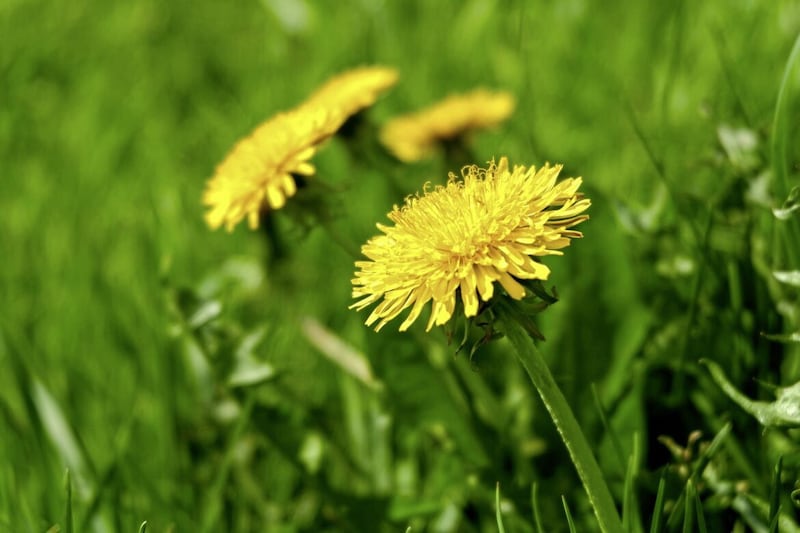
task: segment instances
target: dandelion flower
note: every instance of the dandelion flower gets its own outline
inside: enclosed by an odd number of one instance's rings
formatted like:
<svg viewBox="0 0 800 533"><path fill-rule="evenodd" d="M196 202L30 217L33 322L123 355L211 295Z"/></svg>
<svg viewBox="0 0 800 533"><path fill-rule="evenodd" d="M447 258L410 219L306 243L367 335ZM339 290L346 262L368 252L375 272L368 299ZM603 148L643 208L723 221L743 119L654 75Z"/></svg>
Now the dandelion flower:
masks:
<svg viewBox="0 0 800 533"><path fill-rule="evenodd" d="M314 108L299 108L294 111L279 114L261 124L247 137L239 141L223 161L219 164L213 177L208 181L203 197L203 204L209 207L205 217L207 223L213 230L223 225L230 231L246 216L251 229L258 228L260 212L280 209L297 190L295 176L312 176L315 172L315 167L310 161L318 146L335 132L342 120L339 112L319 106Z"/></svg>
<svg viewBox="0 0 800 533"><path fill-rule="evenodd" d="M216 170L215 174L208 182L203 197L203 204L209 207L205 217L207 223L213 230L224 224L229 232L246 216L251 229L258 228L260 212L280 209L297 190L296 176L312 176L316 169L310 161L320 144L333 135L351 115L374 103L379 94L396 83L398 75L394 69L382 67L362 67L348 71L329 80L306 101L292 111L281 113L261 124L247 137L238 142Z"/></svg>
<svg viewBox="0 0 800 533"><path fill-rule="evenodd" d="M439 143L457 138L472 131L496 126L509 117L515 107L515 98L509 92L493 92L483 89L478 89L468 93L452 95L438 103L415 113L398 117L388 122L381 131L381 141L397 158L405 162L412 162L420 160L430 155Z"/></svg>
<svg viewBox="0 0 800 533"><path fill-rule="evenodd" d="M391 68L378 66L369 66L351 69L332 78L324 84L307 99L304 105L313 106L317 105L340 110L342 122L359 111L374 104L378 97L385 91L395 85L398 79L398 74L396 70Z"/></svg>
<svg viewBox="0 0 800 533"><path fill-rule="evenodd" d="M562 165L540 167L510 166L505 156L496 165L493 160L486 169L473 166L464 167L460 180L451 172L448 184L409 198L402 207L395 206L388 216L394 226L376 225L383 233L372 238L362 248L362 252L369 260L356 262L357 271L353 280L353 298L362 298L350 307L360 310L382 299L365 322L370 326L377 322L377 331L407 308L412 308L399 330L404 331L417 319L429 300L433 308L426 328L447 323L454 313L458 294L466 317L476 316L479 310L479 301L488 302L495 294L494 281L498 282L507 295L519 301L528 293L519 280L546 280L551 270L535 258L547 255L560 255L573 238L579 238L583 234L571 228L589 218L584 212L591 202L578 193L582 178L570 178L556 182Z"/></svg>

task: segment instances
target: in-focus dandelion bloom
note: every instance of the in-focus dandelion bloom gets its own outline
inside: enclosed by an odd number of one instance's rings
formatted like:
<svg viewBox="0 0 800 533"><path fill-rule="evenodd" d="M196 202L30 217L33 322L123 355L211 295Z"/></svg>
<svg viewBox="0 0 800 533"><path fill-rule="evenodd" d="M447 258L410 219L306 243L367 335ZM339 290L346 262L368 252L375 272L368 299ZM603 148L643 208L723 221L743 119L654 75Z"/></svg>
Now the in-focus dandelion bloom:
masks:
<svg viewBox="0 0 800 533"><path fill-rule="evenodd" d="M418 161L430 155L435 149L438 143L459 137L472 131L495 126L509 117L515 108L515 99L509 92L494 92L483 89L478 89L468 93L452 95L438 103L415 113L398 117L388 122L381 131L381 142L399 159L406 162Z"/></svg>
<svg viewBox="0 0 800 533"><path fill-rule="evenodd" d="M448 184L407 199L402 207L395 206L388 216L394 226L377 225L383 234L373 237L362 248L362 252L369 260L356 262L353 297L362 298L350 307L360 310L382 299L365 322L370 326L377 322L377 331L407 308L412 308L399 330L404 331L418 318L427 302L432 301L432 310L426 329L446 323L453 315L459 293L466 317L476 316L480 300L487 302L494 296L496 280L511 298L522 299L528 291L517 280L547 279L551 270L535 259L540 256L561 254L561 250L583 234L570 228L588 219L584 212L590 205L590 200L577 193L582 178L570 178L557 182L557 177L562 167L546 165L540 169L515 166L511 169L505 156L496 165L493 160L487 169L471 166L463 168L461 181L451 173Z"/></svg>
<svg viewBox="0 0 800 533"><path fill-rule="evenodd" d="M330 79L312 94L303 105L313 106L318 105L328 108L338 109L341 113L340 117L343 122L352 115L374 104L378 97L385 91L395 85L398 79L398 73L395 69L381 66L366 66L352 69L344 72Z"/></svg>
<svg viewBox="0 0 800 533"><path fill-rule="evenodd" d="M342 122L341 113L320 106L312 108L299 108L294 111L278 114L260 125L247 137L239 141L216 169L214 176L208 181L203 197L203 204L209 207L205 217L207 223L213 230L225 224L228 232L246 216L251 229L257 228L261 211L280 209L296 191L295 176L312 176L316 169L310 161L318 146L335 132Z"/></svg>

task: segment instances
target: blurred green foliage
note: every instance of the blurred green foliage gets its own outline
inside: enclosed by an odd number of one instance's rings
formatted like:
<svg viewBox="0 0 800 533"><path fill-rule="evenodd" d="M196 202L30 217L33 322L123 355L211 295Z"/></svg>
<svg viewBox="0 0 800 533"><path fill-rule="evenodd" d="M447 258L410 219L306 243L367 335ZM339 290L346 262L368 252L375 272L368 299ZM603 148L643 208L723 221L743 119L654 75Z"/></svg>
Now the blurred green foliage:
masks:
<svg viewBox="0 0 800 533"><path fill-rule="evenodd" d="M205 181L234 142L271 114L295 105L332 74L363 63L396 66L402 81L368 112L375 124L472 86L508 89L518 96L518 111L506 126L475 139L477 163L507 154L513 163L564 162L569 175L582 175L593 204L584 239L548 262L561 300L541 316L539 327L548 340L540 346L596 451L631 531L649 530L653 514L667 532L692 524L711 531L796 529L799 455L797 430L762 427L720 390L698 359L721 364L731 385L754 400L774 401L771 385L788 387L800 380L798 286L784 281L800 268L796 210L780 221L772 214L788 197L770 181L771 169L785 164L789 186L797 186L800 70L787 61L800 28L800 8L792 1L629 2L474 0L462 2L389 1L131 2L8 0L0 4L0 214L0 529L11 531L65 530L130 532L147 520L147 531L481 531L496 531L495 486L499 481L502 522L506 531L567 531L566 504L578 531L593 531L593 518L569 459L534 391L502 341L481 348L470 361L441 331L373 332L361 324L365 317L348 310L353 259L318 228L303 226L278 213L276 223L288 246L287 258L270 264L263 234L241 227L231 234L206 229L199 198ZM413 167L372 162L336 138L317 157L319 179L330 184L334 231L346 241L364 242L394 203L454 170L442 157ZM345 369L332 353L367 367L368 377ZM786 100L772 130L781 82ZM775 161L775 142L786 145L785 161ZM325 330L341 343L325 353Z"/></svg>

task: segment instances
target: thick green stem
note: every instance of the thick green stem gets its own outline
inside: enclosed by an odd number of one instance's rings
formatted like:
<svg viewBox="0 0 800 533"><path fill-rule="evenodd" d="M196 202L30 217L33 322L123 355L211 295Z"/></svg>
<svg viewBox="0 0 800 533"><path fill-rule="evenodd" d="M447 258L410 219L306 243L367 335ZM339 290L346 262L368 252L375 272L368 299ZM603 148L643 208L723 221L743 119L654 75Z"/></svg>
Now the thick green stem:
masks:
<svg viewBox="0 0 800 533"><path fill-rule="evenodd" d="M624 531L616 506L589 444L586 439L570 407L551 374L543 357L525 330L517 321L512 310L501 309L498 313L502 329L514 347L518 358L530 377L551 417L568 451L590 501L602 531L606 533L620 533Z"/></svg>

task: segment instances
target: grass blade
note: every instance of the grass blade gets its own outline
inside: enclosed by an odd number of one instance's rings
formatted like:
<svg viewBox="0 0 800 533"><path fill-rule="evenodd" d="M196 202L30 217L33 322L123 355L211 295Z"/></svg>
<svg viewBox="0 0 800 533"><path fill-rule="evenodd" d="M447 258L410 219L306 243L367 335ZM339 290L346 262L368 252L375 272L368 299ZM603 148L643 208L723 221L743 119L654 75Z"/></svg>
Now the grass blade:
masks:
<svg viewBox="0 0 800 533"><path fill-rule="evenodd" d="M639 469L639 457L638 434L635 433L633 437L633 446L632 453L628 460L628 465L626 472L623 493L623 527L625 531L632 532L642 532L641 518L639 514L638 504L635 487Z"/></svg>
<svg viewBox="0 0 800 533"><path fill-rule="evenodd" d="M772 166L777 197L784 198L788 195L790 187L788 178L786 149L789 125L789 86L793 69L800 60L800 34L796 39L784 70L778 93L772 128Z"/></svg>
<svg viewBox="0 0 800 533"><path fill-rule="evenodd" d="M499 481L496 485L496 493L495 497L496 513L496 517L498 529L499 533L506 533L503 525L501 513L500 490L500 485Z"/></svg>
<svg viewBox="0 0 800 533"><path fill-rule="evenodd" d="M32 400L45 433L53 447L70 470L70 478L74 473L78 496L90 493L94 486L92 470L77 435L62 408L44 384L36 378L31 378L31 384Z"/></svg>
<svg viewBox="0 0 800 533"><path fill-rule="evenodd" d="M64 482L66 495L65 522L65 529L66 533L73 533L74 529L73 522L72 499L72 487L69 469L67 469L65 473L65 478Z"/></svg>
<svg viewBox="0 0 800 533"><path fill-rule="evenodd" d="M234 462L236 446L243 435L250 421L255 402L255 396L252 391L248 391L238 419L229 436L222 462L207 495L207 503L203 512L200 531L205 532L214 530L217 524L224 500L223 495L230 471Z"/></svg>
<svg viewBox="0 0 800 533"><path fill-rule="evenodd" d="M578 533L568 505L565 497L562 494L562 502L564 510L567 520L570 533Z"/></svg>
<svg viewBox="0 0 800 533"><path fill-rule="evenodd" d="M662 516L664 508L664 496L666 484L666 469L663 468L658 487L656 498L654 505L653 514L651 522L650 533L661 533L662 529L661 525L662 521Z"/></svg>
<svg viewBox="0 0 800 533"><path fill-rule="evenodd" d="M691 478L686 483L684 494L685 494L684 503L683 524L682 533L693 533L694 529L693 528L694 525L693 521L694 515L692 507L695 505L696 489Z"/></svg>
<svg viewBox="0 0 800 533"><path fill-rule="evenodd" d="M611 427L597 389L596 385L592 383L591 388L596 410L600 416L600 420L607 435L608 435L615 453L614 453L621 471L625 468L625 458L622 446L616 433Z"/></svg>
<svg viewBox="0 0 800 533"><path fill-rule="evenodd" d="M541 514L538 503L538 485L535 481L532 485L531 494L532 506L534 521L535 526L537 533L546 533L542 525Z"/></svg>
<svg viewBox="0 0 800 533"><path fill-rule="evenodd" d="M782 467L783 456L779 456L773 472L773 480L770 493L769 512L768 520L769 526L769 533L778 533L779 529L778 527L780 510L780 482Z"/></svg>
<svg viewBox="0 0 800 533"><path fill-rule="evenodd" d="M792 74L800 60L800 35L798 35L786 64L778 93L772 129L772 152L773 192L777 198L782 200L789 196L791 187L788 171L787 150L789 131L791 119L789 93ZM787 220L785 229L789 242L796 242L800 232L798 219L794 216L791 220ZM800 254L796 246L788 246L787 253L793 267L799 266Z"/></svg>
<svg viewBox="0 0 800 533"><path fill-rule="evenodd" d="M693 492L693 502L696 512L697 526L696 530L700 533L707 533L707 529L704 516L702 503L700 499L699 494L696 489Z"/></svg>
<svg viewBox="0 0 800 533"><path fill-rule="evenodd" d="M713 457L726 441L732 429L732 424L728 421L715 436L707 448L705 448L698 459L691 478L696 482L700 482L703 471Z"/></svg>

